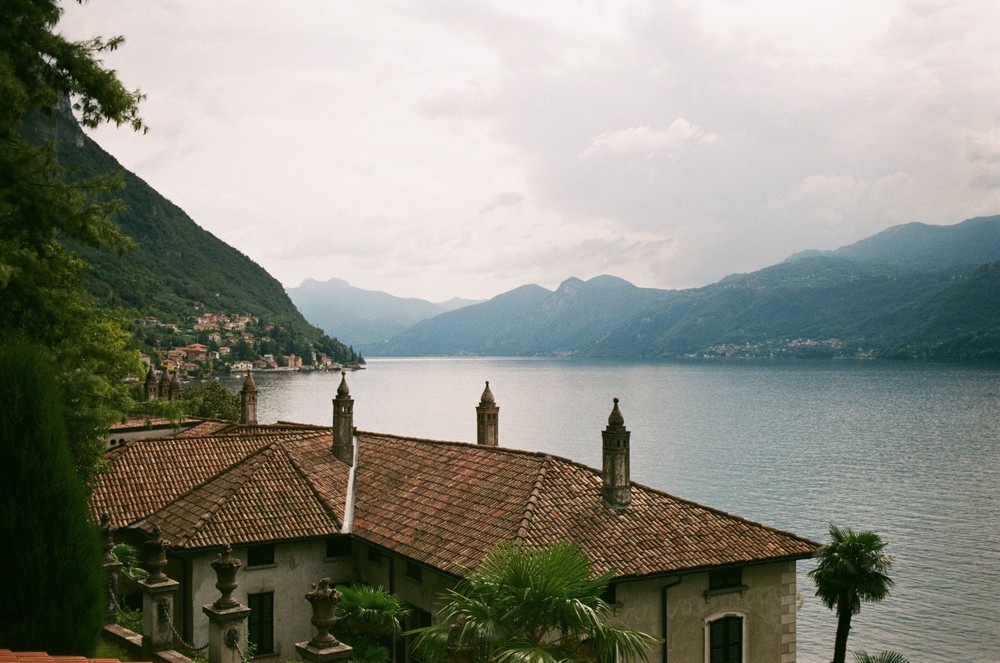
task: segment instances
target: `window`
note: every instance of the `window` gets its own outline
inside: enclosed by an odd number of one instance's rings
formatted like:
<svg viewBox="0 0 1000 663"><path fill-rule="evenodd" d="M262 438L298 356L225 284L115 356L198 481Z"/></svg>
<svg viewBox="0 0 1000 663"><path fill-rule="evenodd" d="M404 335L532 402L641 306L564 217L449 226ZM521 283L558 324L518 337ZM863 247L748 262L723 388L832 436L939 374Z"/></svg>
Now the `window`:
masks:
<svg viewBox="0 0 1000 663"><path fill-rule="evenodd" d="M248 638L250 642L256 645L256 654L263 654L274 653L273 624L274 620L273 611L273 591L268 593L248 594L248 603L251 611L248 622Z"/></svg>
<svg viewBox="0 0 1000 663"><path fill-rule="evenodd" d="M737 615L726 615L708 623L707 644L707 663L743 663L743 635L744 619Z"/></svg>
<svg viewBox="0 0 1000 663"><path fill-rule="evenodd" d="M613 583L609 583L606 588L601 597L607 604L613 606L617 603L616 596L616 585Z"/></svg>
<svg viewBox="0 0 1000 663"><path fill-rule="evenodd" d="M352 541L350 536L338 536L326 539L326 558L350 557L352 554Z"/></svg>
<svg viewBox="0 0 1000 663"><path fill-rule="evenodd" d="M740 588L743 586L742 577L742 569L739 567L732 567L709 572L709 590L715 590L735 588Z"/></svg>
<svg viewBox="0 0 1000 663"><path fill-rule="evenodd" d="M257 566L274 565L274 545L258 545L256 546L250 546L247 553L248 559L248 566L252 567Z"/></svg>
<svg viewBox="0 0 1000 663"><path fill-rule="evenodd" d="M406 568L405 570L406 576L419 582L422 578L422 570L420 566L414 562L408 560L406 563Z"/></svg>

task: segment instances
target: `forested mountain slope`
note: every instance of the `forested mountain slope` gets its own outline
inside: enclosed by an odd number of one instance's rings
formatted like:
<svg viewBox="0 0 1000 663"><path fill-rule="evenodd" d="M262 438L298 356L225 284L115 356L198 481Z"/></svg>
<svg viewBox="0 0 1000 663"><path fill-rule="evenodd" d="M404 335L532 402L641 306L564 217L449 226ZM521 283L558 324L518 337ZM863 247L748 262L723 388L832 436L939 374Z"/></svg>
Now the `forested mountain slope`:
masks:
<svg viewBox="0 0 1000 663"><path fill-rule="evenodd" d="M92 267L87 279L87 288L103 305L128 307L143 315L151 315L165 321L182 320L199 313L219 311L252 315L264 323L282 327L300 350L309 345L344 356L351 354L344 345L325 337L323 332L307 322L288 297L280 283L252 260L199 226L181 209L162 196L140 178L128 171L83 132L72 117L64 112L51 115L38 115L24 129L26 136L39 143L54 139L60 161L74 176L82 179L113 172L122 173L125 186L115 195L124 202L125 209L114 218L123 232L135 240L138 248L120 256L71 243L71 247Z"/></svg>

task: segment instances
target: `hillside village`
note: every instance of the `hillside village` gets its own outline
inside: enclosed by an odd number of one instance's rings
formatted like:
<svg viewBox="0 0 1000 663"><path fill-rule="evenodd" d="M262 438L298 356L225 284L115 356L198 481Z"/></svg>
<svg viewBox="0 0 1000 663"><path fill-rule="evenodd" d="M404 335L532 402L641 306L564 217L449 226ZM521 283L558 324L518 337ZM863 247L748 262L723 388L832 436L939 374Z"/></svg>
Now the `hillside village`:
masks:
<svg viewBox="0 0 1000 663"><path fill-rule="evenodd" d="M287 329L271 324L262 324L258 316L220 312L205 312L187 317L183 323L163 322L152 315L135 320L135 336L142 345L141 359L146 365L173 373L180 372L186 379L207 377L231 372L293 370L338 370L344 367L357 368L365 361L351 350L347 353L317 351L315 347L291 336Z"/></svg>

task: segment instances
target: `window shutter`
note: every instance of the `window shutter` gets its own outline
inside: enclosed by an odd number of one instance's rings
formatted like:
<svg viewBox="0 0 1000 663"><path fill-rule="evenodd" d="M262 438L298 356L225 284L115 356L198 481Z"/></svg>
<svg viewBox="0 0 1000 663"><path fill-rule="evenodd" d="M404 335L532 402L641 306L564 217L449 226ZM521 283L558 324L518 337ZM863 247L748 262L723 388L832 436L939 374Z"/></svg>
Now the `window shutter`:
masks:
<svg viewBox="0 0 1000 663"><path fill-rule="evenodd" d="M710 663L742 663L742 641L743 621L741 617L735 616L726 616L710 623Z"/></svg>
<svg viewBox="0 0 1000 663"><path fill-rule="evenodd" d="M248 603L251 611L248 622L248 636L250 641L257 646L256 654L272 653L274 649L273 628L273 593L248 594Z"/></svg>

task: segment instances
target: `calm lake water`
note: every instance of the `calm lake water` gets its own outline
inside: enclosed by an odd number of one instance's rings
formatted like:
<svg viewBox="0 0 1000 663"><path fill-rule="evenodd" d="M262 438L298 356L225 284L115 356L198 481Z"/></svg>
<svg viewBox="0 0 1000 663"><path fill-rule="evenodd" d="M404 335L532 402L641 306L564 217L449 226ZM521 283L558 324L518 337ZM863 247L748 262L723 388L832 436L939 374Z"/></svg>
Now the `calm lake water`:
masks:
<svg viewBox="0 0 1000 663"><path fill-rule="evenodd" d="M633 363L540 359L420 359L373 359L366 370L347 374L355 407L355 424L362 430L448 440L475 441L475 408L487 379L500 407L500 442L503 446L548 452L600 467L602 431L616 395L631 435L632 478L639 483L825 542L829 523L878 531L894 557L896 586L886 603L865 605L854 621L849 650L896 650L915 662L1000 662L1000 370L883 362ZM339 373L255 374L259 390L259 417L262 422L284 420L329 425ZM806 562L799 562L799 589L805 601L798 614L799 661L810 663L830 660L836 617L814 597ZM242 380L230 378L226 385L236 389Z"/></svg>

